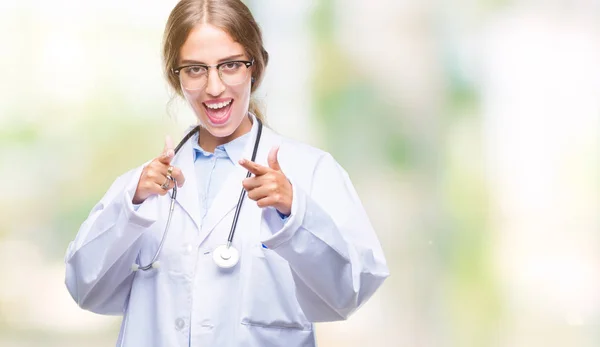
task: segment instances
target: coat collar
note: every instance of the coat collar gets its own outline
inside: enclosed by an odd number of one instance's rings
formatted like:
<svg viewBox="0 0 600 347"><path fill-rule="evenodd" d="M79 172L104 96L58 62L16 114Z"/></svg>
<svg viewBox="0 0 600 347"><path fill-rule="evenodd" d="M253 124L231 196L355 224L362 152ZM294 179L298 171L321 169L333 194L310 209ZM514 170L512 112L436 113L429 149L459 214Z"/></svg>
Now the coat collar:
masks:
<svg viewBox="0 0 600 347"><path fill-rule="evenodd" d="M233 163L238 162L242 157L245 146L248 141L252 141L255 140L251 131L225 144L217 146L214 153L209 153L199 146L198 141L199 137L198 132L189 140L192 144L194 151L194 160L196 160L199 156L203 156L207 157L211 155L222 156L226 156Z"/></svg>

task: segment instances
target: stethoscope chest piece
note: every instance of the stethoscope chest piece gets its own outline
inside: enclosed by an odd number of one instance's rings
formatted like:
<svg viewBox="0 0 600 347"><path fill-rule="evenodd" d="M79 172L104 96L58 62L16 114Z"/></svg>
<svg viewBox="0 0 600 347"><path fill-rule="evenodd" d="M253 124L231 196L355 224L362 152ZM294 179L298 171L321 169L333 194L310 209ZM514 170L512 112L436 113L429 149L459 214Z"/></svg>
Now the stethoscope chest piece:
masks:
<svg viewBox="0 0 600 347"><path fill-rule="evenodd" d="M213 250L213 259L215 263L218 267L226 269L234 267L239 261L239 252L232 246L222 245Z"/></svg>

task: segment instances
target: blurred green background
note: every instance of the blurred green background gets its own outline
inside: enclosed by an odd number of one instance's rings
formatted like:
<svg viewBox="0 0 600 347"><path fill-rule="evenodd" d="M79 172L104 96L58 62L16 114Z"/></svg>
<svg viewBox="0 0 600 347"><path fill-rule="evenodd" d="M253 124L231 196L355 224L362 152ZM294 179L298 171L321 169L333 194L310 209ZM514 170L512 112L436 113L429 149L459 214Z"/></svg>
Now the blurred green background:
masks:
<svg viewBox="0 0 600 347"><path fill-rule="evenodd" d="M383 245L392 275L379 292L347 322L317 324L320 347L350 346L465 347L599 346L600 310L600 1L510 1L322 0L316 1L246 0L261 27L271 59L264 84L255 97L264 104L269 125L282 134L330 151L350 174ZM163 25L176 0L85 2L0 1L0 142L2 189L0 196L0 346L113 346L117 337L119 318L98 316L78 309L65 288L63 254L89 212L118 175L160 153L166 133L177 139L195 118L183 102L172 98L162 77L160 56Z"/></svg>

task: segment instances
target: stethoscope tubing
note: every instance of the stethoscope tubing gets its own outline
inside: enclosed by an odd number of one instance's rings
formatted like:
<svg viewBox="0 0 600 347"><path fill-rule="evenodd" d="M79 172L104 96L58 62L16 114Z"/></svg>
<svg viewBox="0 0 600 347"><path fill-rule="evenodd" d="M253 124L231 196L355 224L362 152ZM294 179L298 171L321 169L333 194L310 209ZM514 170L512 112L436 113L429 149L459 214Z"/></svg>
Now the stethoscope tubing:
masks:
<svg viewBox="0 0 600 347"><path fill-rule="evenodd" d="M247 191L242 187L236 208L230 232L228 236L227 243L227 249L231 246L235 232L241 208L246 192ZM258 145L260 141L262 130L262 123L257 119L259 125L258 127L255 144L252 155L252 161L255 161L256 156L258 148ZM246 175L246 178L249 178L251 176L251 172L249 170Z"/></svg>
<svg viewBox="0 0 600 347"><path fill-rule="evenodd" d="M145 271L159 267L160 263L158 259L163 247L169 231L177 195L177 183L175 179L171 177L169 177L174 183L171 194L169 210L164 232L158 247L150 263L146 265L142 266L135 263L131 266L133 271L141 270ZM246 190L242 187L236 207L232 224L228 237L225 249L228 251L232 244L242 204L246 194ZM258 128L252 155L252 161L255 161L256 156L262 133L262 122L256 118L258 124ZM198 125L188 133L180 142L176 147L174 151L176 155L184 144L197 132L199 132L200 127ZM251 177L251 172L247 171L246 178Z"/></svg>
<svg viewBox="0 0 600 347"><path fill-rule="evenodd" d="M165 231L162 238L158 248L154 256L149 264L144 266L140 266L139 269L146 271L147 270L158 267L157 265L157 259L162 249L165 242L168 231L170 227L171 222L175 204L177 191L177 183L175 179L171 177L170 179L174 182L175 185L173 189L173 193L171 195L169 211L165 227Z"/></svg>

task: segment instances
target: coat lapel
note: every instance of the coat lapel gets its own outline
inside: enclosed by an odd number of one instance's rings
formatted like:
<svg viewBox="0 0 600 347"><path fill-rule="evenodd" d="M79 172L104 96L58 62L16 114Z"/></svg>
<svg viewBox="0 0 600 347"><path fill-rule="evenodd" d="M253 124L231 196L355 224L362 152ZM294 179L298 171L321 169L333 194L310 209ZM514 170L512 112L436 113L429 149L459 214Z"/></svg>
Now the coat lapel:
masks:
<svg viewBox="0 0 600 347"><path fill-rule="evenodd" d="M194 163L194 152L191 140L188 140L181 148L172 163L175 166L180 168L185 178L185 182L183 186L178 189L177 197L176 201L190 217L195 224L197 229L201 230L200 215L200 203L198 197L198 189L196 179L196 175Z"/></svg>
<svg viewBox="0 0 600 347"><path fill-rule="evenodd" d="M220 190L209 209L204 219L204 223L202 226L202 238L208 236L218 223L235 208L242 190L242 180L244 179L247 172L243 167L236 163L235 169L229 175L223 184Z"/></svg>

